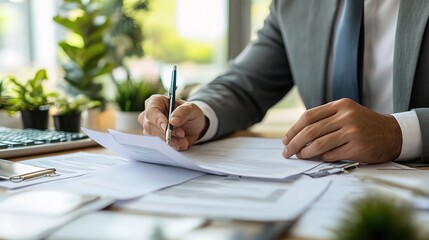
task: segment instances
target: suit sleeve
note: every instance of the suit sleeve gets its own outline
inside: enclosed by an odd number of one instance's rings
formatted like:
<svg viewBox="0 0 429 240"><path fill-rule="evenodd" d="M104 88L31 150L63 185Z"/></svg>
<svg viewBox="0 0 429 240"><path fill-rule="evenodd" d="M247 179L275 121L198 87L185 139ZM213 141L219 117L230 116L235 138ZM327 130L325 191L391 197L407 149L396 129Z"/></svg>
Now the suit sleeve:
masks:
<svg viewBox="0 0 429 240"><path fill-rule="evenodd" d="M268 109L281 99L293 87L293 81L282 36L283 33L280 32L276 9L276 1L273 1L270 7L270 14L265 20L263 28L257 32L257 40L249 44L243 52L234 60L230 64L226 73L218 77L213 81L191 96L188 100L193 101L201 101L207 103L214 111L218 119L218 128L214 138L217 138L236 130L245 129L253 124L262 120Z"/></svg>
<svg viewBox="0 0 429 240"><path fill-rule="evenodd" d="M422 145L421 162L429 163L429 108L416 108L418 109L414 109L417 115L419 121L421 132L422 141Z"/></svg>

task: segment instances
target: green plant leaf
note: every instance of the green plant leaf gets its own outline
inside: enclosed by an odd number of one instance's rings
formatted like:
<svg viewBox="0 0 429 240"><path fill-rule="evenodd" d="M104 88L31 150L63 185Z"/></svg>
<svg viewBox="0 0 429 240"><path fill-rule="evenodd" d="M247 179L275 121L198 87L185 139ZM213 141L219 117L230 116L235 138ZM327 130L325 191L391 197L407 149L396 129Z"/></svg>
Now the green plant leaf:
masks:
<svg viewBox="0 0 429 240"><path fill-rule="evenodd" d="M76 47L66 40L58 43L70 60L67 64L63 64L65 74L64 78L66 82L70 84L75 91L82 93L94 100L103 100L102 92L103 86L96 78L104 74L110 73L112 69L111 64L106 61L107 50L103 40L105 33L110 26L111 20L111 16L106 16L101 12L101 8L98 1L88 0L73 0L64 2L69 3L67 11L74 12L78 12L79 16L69 17L63 17L68 19L66 20L58 16L53 19L63 26L71 30L79 36L82 40L82 46Z"/></svg>
<svg viewBox="0 0 429 240"><path fill-rule="evenodd" d="M47 80L47 74L45 69L39 69L34 76L34 77L28 80L24 83L22 83L13 76L9 76L8 78L12 85L11 94L9 99L7 103L9 107L8 110L12 112L14 111L25 110L29 109L30 110L38 109L41 107L46 106L52 104L52 97L56 95L54 92L50 93L45 92L42 84L44 80Z"/></svg>
<svg viewBox="0 0 429 240"><path fill-rule="evenodd" d="M340 226L334 230L337 239L359 240L363 239L370 240L388 239L391 240L400 240L404 239L411 240L415 240L419 239L419 234L412 211L408 205L399 201L385 196L370 195L363 198L357 199L348 206L352 206L345 214L343 218L340 222Z"/></svg>
<svg viewBox="0 0 429 240"><path fill-rule="evenodd" d="M144 104L145 100L149 98L151 95L161 93L164 91L159 81L157 82L153 82L147 81L149 82L143 81L126 81L118 83L116 90L115 101L121 111L144 111Z"/></svg>
<svg viewBox="0 0 429 240"><path fill-rule="evenodd" d="M34 78L32 80L34 83L41 86L42 81L47 79L48 77L45 69L40 69L42 70L37 71Z"/></svg>
<svg viewBox="0 0 429 240"><path fill-rule="evenodd" d="M74 32L78 34L81 32L78 24L76 24L76 22L71 20L67 18L64 18L60 16L56 16L52 19L56 22L66 28L69 29Z"/></svg>

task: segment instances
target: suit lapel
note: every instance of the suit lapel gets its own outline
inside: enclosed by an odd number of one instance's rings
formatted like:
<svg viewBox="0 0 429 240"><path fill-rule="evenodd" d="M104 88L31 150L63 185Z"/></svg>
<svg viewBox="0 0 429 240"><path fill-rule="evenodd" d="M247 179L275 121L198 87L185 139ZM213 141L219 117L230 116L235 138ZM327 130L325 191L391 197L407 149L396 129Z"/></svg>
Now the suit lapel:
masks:
<svg viewBox="0 0 429 240"><path fill-rule="evenodd" d="M421 45L429 14L429 3L425 0L401 0L397 25L395 43L393 85L394 107L394 112L407 111L409 107L413 83Z"/></svg>

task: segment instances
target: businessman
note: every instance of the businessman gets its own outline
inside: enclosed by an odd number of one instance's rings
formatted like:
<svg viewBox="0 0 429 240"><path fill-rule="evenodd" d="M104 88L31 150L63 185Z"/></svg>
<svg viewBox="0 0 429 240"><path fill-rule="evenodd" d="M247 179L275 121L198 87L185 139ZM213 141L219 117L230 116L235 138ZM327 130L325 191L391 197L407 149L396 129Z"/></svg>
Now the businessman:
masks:
<svg viewBox="0 0 429 240"><path fill-rule="evenodd" d="M244 129L261 120L268 109L283 97L296 84L307 110L283 137L284 148L283 157L288 158L295 154L302 159L318 158L324 161L333 161L346 159L369 163L380 163L397 159L429 162L429 29L427 25L429 14L429 0L391 0L387 1L365 0L273 0L270 6L270 13L258 35L257 40L251 43L230 65L227 73L217 78L185 101L178 99L170 122L174 127L171 146L184 151L197 142L202 142L218 138L239 129ZM158 95L150 98L146 103L146 110L140 114L139 121L143 127L143 134L164 137L167 121L168 98Z"/></svg>

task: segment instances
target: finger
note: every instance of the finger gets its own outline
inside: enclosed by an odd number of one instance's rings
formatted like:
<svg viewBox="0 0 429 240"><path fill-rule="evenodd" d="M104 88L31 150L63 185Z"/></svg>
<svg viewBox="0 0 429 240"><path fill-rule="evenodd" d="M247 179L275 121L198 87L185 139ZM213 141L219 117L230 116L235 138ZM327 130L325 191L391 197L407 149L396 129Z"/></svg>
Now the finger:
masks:
<svg viewBox="0 0 429 240"><path fill-rule="evenodd" d="M187 139L183 137L177 136L180 135L184 135L184 133L183 129L179 128L175 129L173 129L172 136L169 145L177 150L187 150L189 147L189 143ZM165 131L153 124L149 123L143 128L143 133L144 135L153 136L157 136L163 140L164 142L165 140Z"/></svg>
<svg viewBox="0 0 429 240"><path fill-rule="evenodd" d="M152 109L147 109L145 112L145 119L143 120L144 124L146 122L148 122L157 126L163 130L164 131L165 131L168 123L168 119L166 115L158 110L159 109L150 108Z"/></svg>
<svg viewBox="0 0 429 240"><path fill-rule="evenodd" d="M342 145L332 149L320 155L319 154L319 159L326 162L333 162L341 160L353 160L355 159L351 159L351 155L349 154L352 148L351 149L352 144L348 143Z"/></svg>
<svg viewBox="0 0 429 240"><path fill-rule="evenodd" d="M288 158L297 153L314 141L319 138L330 133L337 131L341 128L341 123L335 120L335 116L331 116L321 120L317 122L311 124L302 129L287 145L284 154L285 157Z"/></svg>
<svg viewBox="0 0 429 240"><path fill-rule="evenodd" d="M185 137L185 132L183 128L177 127L175 128L173 128L172 135L173 136L183 138L181 137Z"/></svg>
<svg viewBox="0 0 429 240"><path fill-rule="evenodd" d="M165 131L166 127L168 123L167 115L168 107L168 98L164 96L160 95L154 95L149 98L149 99L145 101L145 107L144 116L143 120L138 120L143 122L148 121L154 124L159 126Z"/></svg>
<svg viewBox="0 0 429 240"><path fill-rule="evenodd" d="M158 125L152 123L148 121L146 121L143 126L143 135L152 136L159 136L161 139L165 140L165 130L164 130Z"/></svg>
<svg viewBox="0 0 429 240"><path fill-rule="evenodd" d="M322 119L327 118L335 114L337 111L335 107L332 107L333 104L330 103L305 111L297 122L288 130L283 139L283 144L287 146L290 142L302 129L311 124L321 120Z"/></svg>
<svg viewBox="0 0 429 240"><path fill-rule="evenodd" d="M188 149L189 147L189 143L187 139L185 138L172 137L171 142L170 140L169 146L172 147L178 151L183 151Z"/></svg>
<svg viewBox="0 0 429 240"><path fill-rule="evenodd" d="M333 132L316 139L296 153L296 156L301 159L312 159L320 156L325 153L330 151L333 149L343 145L347 143L342 136L342 134L340 131L337 131Z"/></svg>
<svg viewBox="0 0 429 240"><path fill-rule="evenodd" d="M198 118L202 116L201 111L196 105L192 103L186 102L179 106L173 111L171 121L170 123L174 126L179 126L185 123L186 122L192 122L197 120Z"/></svg>

